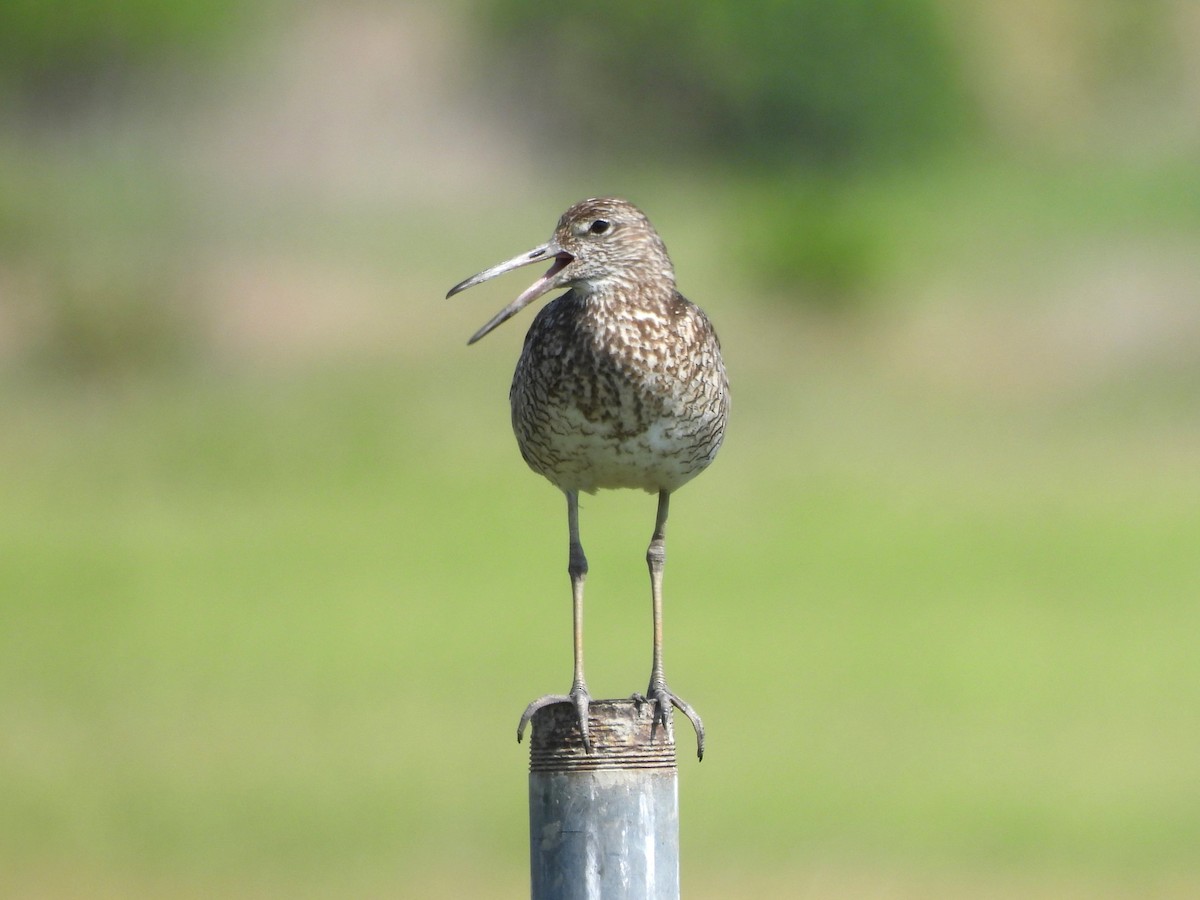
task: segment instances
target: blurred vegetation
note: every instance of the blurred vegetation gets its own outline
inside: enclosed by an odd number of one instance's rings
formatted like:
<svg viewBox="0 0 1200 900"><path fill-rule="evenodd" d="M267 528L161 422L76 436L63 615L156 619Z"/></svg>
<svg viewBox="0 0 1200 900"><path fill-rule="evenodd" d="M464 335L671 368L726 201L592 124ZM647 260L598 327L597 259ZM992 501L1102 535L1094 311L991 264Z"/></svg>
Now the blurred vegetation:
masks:
<svg viewBox="0 0 1200 900"><path fill-rule="evenodd" d="M25 333L20 361L33 372L99 380L175 369L200 351L196 297L185 287L186 263L181 257L179 187L164 182L160 164L131 154L119 144L128 136L100 134L165 80L178 91L188 73L211 70L220 53L237 42L239 29L270 4L241 4L232 0L67 0L61 3L14 1L0 4L0 117L4 130L0 146L0 270L23 289L5 298Z"/></svg>
<svg viewBox="0 0 1200 900"><path fill-rule="evenodd" d="M128 272L105 271L88 277L74 272L65 281L49 286L44 298L44 316L39 325L40 339L34 342L27 361L32 372L96 382L131 376L143 377L150 372L174 371L194 359L198 353L194 301L180 294L177 279L149 268Z"/></svg>
<svg viewBox="0 0 1200 900"><path fill-rule="evenodd" d="M892 236L887 233L893 224L867 213L846 184L830 177L811 176L786 180L749 193L739 238L745 249L745 255L763 291L798 296L808 308L827 313L842 313L859 309L876 285Z"/></svg>
<svg viewBox="0 0 1200 900"><path fill-rule="evenodd" d="M7 107L37 119L81 112L135 78L161 73L164 65L178 66L185 61L200 59L227 44L245 22L245 11L256 6L229 0L68 0L46 4L33 0L8 0L0 6L0 111Z"/></svg>
<svg viewBox="0 0 1200 900"><path fill-rule="evenodd" d="M160 164L148 165L140 159L123 159L101 143L99 158L83 153L47 157L36 149L13 143L0 147L0 271L10 283L4 303L23 336L12 363L36 376L101 381L175 370L197 361L205 352L200 299L188 282L191 264L186 248L189 227L179 185L163 175Z"/></svg>
<svg viewBox="0 0 1200 900"><path fill-rule="evenodd" d="M969 119L969 108L950 42L933 0L849 0L845 2L756 0L740 3L704 0L681 7L628 0L566 5L548 0L486 0L486 36L481 51L516 83L514 107L535 118L556 140L606 158L616 145L640 151L719 158L738 164L806 163L824 166L890 162L941 147L961 134Z"/></svg>

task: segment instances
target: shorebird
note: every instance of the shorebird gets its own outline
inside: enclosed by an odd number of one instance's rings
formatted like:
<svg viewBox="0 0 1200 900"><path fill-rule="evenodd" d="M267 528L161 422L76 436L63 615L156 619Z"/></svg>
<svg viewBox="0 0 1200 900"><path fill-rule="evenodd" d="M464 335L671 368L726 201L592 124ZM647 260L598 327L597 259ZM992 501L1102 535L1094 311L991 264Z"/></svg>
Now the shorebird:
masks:
<svg viewBox="0 0 1200 900"><path fill-rule="evenodd" d="M632 696L638 702L656 702L655 721L671 739L671 705L685 713L696 730L698 758L703 758L705 733L700 715L668 687L663 670L662 588L669 495L710 465L722 443L729 409L729 388L717 336L705 313L679 293L666 247L646 216L629 202L613 198L592 198L574 204L561 217L549 241L454 285L446 298L524 265L549 262L549 270L469 338L472 345L542 295L563 288L569 289L540 310L527 333L510 389L512 424L522 456L531 468L565 492L569 533L569 572L573 601L574 673L569 694L548 694L530 703L519 721L517 739L537 709L553 703L572 703L577 711L583 745L589 753L588 714L589 696L583 666L583 589L588 566L579 533L579 493L612 488L635 488L658 494L656 521L646 557L651 581L653 653L648 691Z"/></svg>

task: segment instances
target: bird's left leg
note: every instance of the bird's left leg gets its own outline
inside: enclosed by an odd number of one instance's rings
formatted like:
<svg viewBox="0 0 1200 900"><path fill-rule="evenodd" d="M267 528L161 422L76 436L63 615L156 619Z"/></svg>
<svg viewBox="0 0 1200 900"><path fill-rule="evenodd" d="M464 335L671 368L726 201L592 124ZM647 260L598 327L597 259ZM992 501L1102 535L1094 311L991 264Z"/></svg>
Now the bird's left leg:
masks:
<svg viewBox="0 0 1200 900"><path fill-rule="evenodd" d="M663 670L662 651L663 638L662 615L662 582L665 559L665 529L669 505L669 492L663 489L659 494L655 529L647 553L647 561L651 580L653 625L653 647L652 670L648 689L645 696L635 694L634 699L640 702L653 701L657 704L656 721L666 729L668 736L672 736L671 707L676 706L690 719L696 732L698 759L704 758L705 732L701 718L695 710L668 688Z"/></svg>

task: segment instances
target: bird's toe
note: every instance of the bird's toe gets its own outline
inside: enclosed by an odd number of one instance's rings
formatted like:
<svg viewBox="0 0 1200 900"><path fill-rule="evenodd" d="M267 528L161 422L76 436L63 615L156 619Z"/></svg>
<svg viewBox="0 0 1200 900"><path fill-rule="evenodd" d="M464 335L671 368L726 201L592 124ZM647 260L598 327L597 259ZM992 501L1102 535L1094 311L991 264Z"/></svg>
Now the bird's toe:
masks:
<svg viewBox="0 0 1200 900"><path fill-rule="evenodd" d="M701 718L693 707L668 688L665 682L654 680L650 685L645 695L635 693L632 698L639 704L653 701L656 705L654 716L654 727L662 726L669 740L673 740L672 707L677 708L686 715L692 724L696 734L698 759L702 760L705 747L705 729Z"/></svg>
<svg viewBox="0 0 1200 900"><path fill-rule="evenodd" d="M582 742L586 752L591 753L591 748L588 724L588 712L591 698L585 683L575 682L569 694L550 694L537 698L527 706L520 719L517 730L517 740L521 743L525 727L539 710L547 706L560 703L568 703L573 705L577 713Z"/></svg>

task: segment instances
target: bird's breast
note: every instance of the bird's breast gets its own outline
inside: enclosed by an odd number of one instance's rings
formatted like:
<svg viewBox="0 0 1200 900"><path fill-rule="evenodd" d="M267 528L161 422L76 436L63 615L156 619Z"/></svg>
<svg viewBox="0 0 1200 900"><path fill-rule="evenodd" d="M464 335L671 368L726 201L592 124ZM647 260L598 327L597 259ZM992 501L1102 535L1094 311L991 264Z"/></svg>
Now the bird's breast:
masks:
<svg viewBox="0 0 1200 900"><path fill-rule="evenodd" d="M532 325L515 372L510 396L514 431L522 453L529 465L561 488L590 491L600 488L630 487L654 491L677 488L707 466L720 446L727 408L727 385L716 339L701 312L681 298L683 311L694 310L692 317L673 315L671 310L622 309L617 314L569 292L542 310Z"/></svg>

